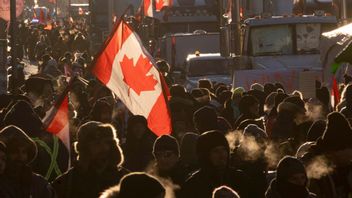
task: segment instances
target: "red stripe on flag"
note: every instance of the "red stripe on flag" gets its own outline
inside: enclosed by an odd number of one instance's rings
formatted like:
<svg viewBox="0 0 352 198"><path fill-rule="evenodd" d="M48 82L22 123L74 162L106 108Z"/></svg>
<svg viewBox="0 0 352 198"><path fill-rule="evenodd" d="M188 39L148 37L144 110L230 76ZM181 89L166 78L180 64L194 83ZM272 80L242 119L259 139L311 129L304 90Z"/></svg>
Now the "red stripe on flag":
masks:
<svg viewBox="0 0 352 198"><path fill-rule="evenodd" d="M167 105L166 104L165 99L163 94L160 94L147 119L148 121L148 127L158 136L160 136L166 134L171 134L172 129L171 128L171 121Z"/></svg>
<svg viewBox="0 0 352 198"><path fill-rule="evenodd" d="M117 26L115 31L110 40L107 41L106 44L101 52L97 57L94 68L92 68L92 72L102 83L106 84L109 82L111 75L114 58L121 48L123 44L132 33L132 31L122 22Z"/></svg>
<svg viewBox="0 0 352 198"><path fill-rule="evenodd" d="M334 99L334 107L338 106L336 105L339 104L340 100L340 95L337 81L334 75L333 76L333 84L332 88Z"/></svg>
<svg viewBox="0 0 352 198"><path fill-rule="evenodd" d="M68 110L68 96L66 95L64 99L60 105L53 119L49 125L47 129L47 131L56 135L58 133L69 123Z"/></svg>

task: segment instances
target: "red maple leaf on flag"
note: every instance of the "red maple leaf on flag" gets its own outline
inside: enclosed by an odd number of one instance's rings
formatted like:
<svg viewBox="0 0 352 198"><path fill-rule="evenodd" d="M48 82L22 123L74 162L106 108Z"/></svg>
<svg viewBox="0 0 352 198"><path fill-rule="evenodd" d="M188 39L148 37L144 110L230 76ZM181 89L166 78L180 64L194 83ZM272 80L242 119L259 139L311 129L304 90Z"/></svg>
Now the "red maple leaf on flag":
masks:
<svg viewBox="0 0 352 198"><path fill-rule="evenodd" d="M140 55L136 64L135 66L133 63L133 58L129 58L125 55L124 54L123 60L120 62L122 71L124 77L123 79L125 83L129 86L129 89L133 89L139 96L142 91L149 91L154 90L155 85L159 82L158 81L154 79L154 75L147 75L147 74L150 70L152 66L148 58L144 58Z"/></svg>

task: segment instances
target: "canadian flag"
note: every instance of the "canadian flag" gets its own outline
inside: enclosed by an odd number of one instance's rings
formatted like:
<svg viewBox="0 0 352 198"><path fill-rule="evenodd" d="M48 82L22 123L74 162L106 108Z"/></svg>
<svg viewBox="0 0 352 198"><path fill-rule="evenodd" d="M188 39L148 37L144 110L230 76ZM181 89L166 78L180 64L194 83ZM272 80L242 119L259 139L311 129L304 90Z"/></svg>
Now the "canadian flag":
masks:
<svg viewBox="0 0 352 198"><path fill-rule="evenodd" d="M153 5L152 0L143 0L144 15L149 17L153 17Z"/></svg>
<svg viewBox="0 0 352 198"><path fill-rule="evenodd" d="M152 65L155 65L153 59L144 47L137 34L121 19L106 42L104 48L96 58L91 72L104 84L115 93L131 112L136 115L142 115L147 119L149 128L158 136L171 133L171 120L163 90L162 82L158 70Z"/></svg>
<svg viewBox="0 0 352 198"><path fill-rule="evenodd" d="M49 110L47 115L43 120L43 121L46 131L51 133L58 137L64 144L70 153L70 142L69 121L69 115L68 117L69 109L69 105L68 94L69 88L71 83L69 83L65 90L62 94L58 99L53 107Z"/></svg>
<svg viewBox="0 0 352 198"><path fill-rule="evenodd" d="M156 11L159 12L161 11L163 7L167 7L172 6L172 0L155 0L156 2Z"/></svg>

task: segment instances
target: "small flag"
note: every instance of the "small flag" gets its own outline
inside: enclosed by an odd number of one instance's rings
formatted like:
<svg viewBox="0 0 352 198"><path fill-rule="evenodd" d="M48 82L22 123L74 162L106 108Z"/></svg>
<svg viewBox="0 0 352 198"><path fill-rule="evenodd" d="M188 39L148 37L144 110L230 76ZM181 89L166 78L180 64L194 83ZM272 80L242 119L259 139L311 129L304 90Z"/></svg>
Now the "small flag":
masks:
<svg viewBox="0 0 352 198"><path fill-rule="evenodd" d="M70 141L69 120L69 102L68 93L74 78L73 78L67 86L54 105L49 111L48 115L43 119L43 121L46 131L47 131L58 137L64 144L70 153Z"/></svg>
<svg viewBox="0 0 352 198"><path fill-rule="evenodd" d="M165 97L161 79L158 70L154 67L155 63L153 59L144 47L138 36L124 21L120 19L106 43L102 51L97 56L93 65L92 72L99 80L115 93L118 97L134 115L142 115L147 119L149 128L158 136L171 133L171 121Z"/></svg>
<svg viewBox="0 0 352 198"><path fill-rule="evenodd" d="M144 16L153 17L153 7L152 0L144 0L144 6L143 4L144 12Z"/></svg>

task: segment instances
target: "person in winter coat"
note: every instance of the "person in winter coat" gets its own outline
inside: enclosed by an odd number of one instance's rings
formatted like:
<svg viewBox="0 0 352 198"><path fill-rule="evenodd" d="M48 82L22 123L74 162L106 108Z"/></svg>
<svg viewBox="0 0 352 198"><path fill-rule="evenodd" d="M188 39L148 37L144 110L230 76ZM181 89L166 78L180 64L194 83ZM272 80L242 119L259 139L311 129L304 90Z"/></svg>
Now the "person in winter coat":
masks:
<svg viewBox="0 0 352 198"><path fill-rule="evenodd" d="M120 165L123 163L123 155L121 149L118 144L119 142L116 136L116 132L112 125L108 124L104 124L99 122L92 121L84 124L78 129L78 140L75 145L75 149L78 155L78 161L71 169L56 179L53 183L53 185L58 195L58 198L73 198L77 197L94 198L98 197L103 190L118 184L121 178L129 172Z"/></svg>
<svg viewBox="0 0 352 198"><path fill-rule="evenodd" d="M308 179L306 171L304 166L302 162L295 158L287 156L281 159L277 167L276 178L272 180L269 187L266 192L266 198L312 198L316 197L315 194L309 192L307 187L308 183Z"/></svg>
<svg viewBox="0 0 352 198"><path fill-rule="evenodd" d="M101 198L136 198L140 197L147 198L161 198L168 197L167 192L165 188L158 179L145 173L141 172L134 172L136 173L131 173L127 175L122 178L120 184L104 191L100 197Z"/></svg>
<svg viewBox="0 0 352 198"><path fill-rule="evenodd" d="M268 166L266 157L265 156L266 145L268 142L268 137L264 130L253 124L249 124L243 131L243 139L238 147L234 151L231 157L231 162L232 166L244 171L243 172L252 180L254 187L255 185L258 193L256 195L257 198L264 197L265 192L267 188L267 180L266 178Z"/></svg>
<svg viewBox="0 0 352 198"><path fill-rule="evenodd" d="M237 191L242 198L252 197L249 189L251 185L246 175L242 171L236 170L229 166L229 161L230 153L229 144L223 134L218 131L209 131L200 136L197 142L196 150L200 165L200 169L194 173L189 177L181 188L181 197L188 198L210 198L214 189L223 185L226 185Z"/></svg>
<svg viewBox="0 0 352 198"><path fill-rule="evenodd" d="M299 98L300 97L294 96L292 96L285 99L279 104L278 109L278 115L276 121L273 126L272 133L271 135L272 139L280 143L284 142L285 141L290 138L300 138L297 136L303 136L305 140L306 134L299 134L298 124L302 124L301 123L306 111L304 101Z"/></svg>
<svg viewBox="0 0 352 198"><path fill-rule="evenodd" d="M314 164L314 162L320 159L324 159L322 164L327 164L322 167L335 167L326 174L318 177L314 177L314 180L311 180L311 191L315 193L320 197L325 198L331 197L346 198L352 196L352 168L351 164L352 156L352 130L348 121L344 115L338 112L333 112L328 115L326 127L324 133L308 151L303 157L303 161L308 165Z"/></svg>
<svg viewBox="0 0 352 198"><path fill-rule="evenodd" d="M232 94L231 99L226 101L224 105L224 109L222 113L223 117L229 122L233 125L241 113L239 109L239 103L244 91L245 91L244 88L240 87L236 87L232 92Z"/></svg>
<svg viewBox="0 0 352 198"><path fill-rule="evenodd" d="M241 98L238 106L241 113L241 114L236 121L233 128L235 129L239 126L241 122L247 119L257 119L259 116L259 102L254 96L250 95L246 95Z"/></svg>
<svg viewBox="0 0 352 198"><path fill-rule="evenodd" d="M180 163L179 159L180 155L178 142L175 138L169 135L162 135L154 141L153 151L153 155L156 162L151 174L163 178L167 179L171 179L172 183L179 186L183 184L186 179L187 173Z"/></svg>
<svg viewBox="0 0 352 198"><path fill-rule="evenodd" d="M128 169L132 171L144 171L145 169L153 159L152 151L154 142L157 137L152 131L148 128L147 121L143 116L138 115L134 115L129 118L127 126L126 142L122 146L125 158L125 162L124 166Z"/></svg>
<svg viewBox="0 0 352 198"><path fill-rule="evenodd" d="M195 127L199 134L201 134L207 131L214 130L218 130L224 133L224 134L228 132L231 128L230 124L226 121L223 117L217 116L216 110L214 108L207 106L206 106L199 108L193 115L193 122Z"/></svg>
<svg viewBox="0 0 352 198"><path fill-rule="evenodd" d="M170 111L172 120L173 132L173 136L180 140L187 131L193 131L194 129L192 119L193 114L195 110L197 102L193 99L182 85L174 84L170 89L170 94L171 96L169 102Z"/></svg>
<svg viewBox="0 0 352 198"><path fill-rule="evenodd" d="M199 136L198 134L189 132L184 135L181 142L180 153L180 161L186 172L190 173L194 171L199 169L199 165L197 160L196 149L196 144Z"/></svg>
<svg viewBox="0 0 352 198"><path fill-rule="evenodd" d="M38 151L38 155L35 159L30 165L33 171L45 177L48 181L52 181L63 172L65 172L68 168L68 163L69 155L67 149L60 139L51 133L45 131L44 126L42 122L29 103L23 100L19 100L9 105L2 123L6 126L9 125L14 125L20 128L36 143ZM57 154L54 153L54 150L57 151ZM54 168L49 168L53 166Z"/></svg>
<svg viewBox="0 0 352 198"><path fill-rule="evenodd" d="M31 197L36 198L43 198L41 197L53 198L55 197L55 193L52 187L44 178L39 175L33 173L29 165L37 156L37 147L35 143L19 128L13 125L9 125L0 131L0 141L2 141L7 145L6 152L7 163L6 166L5 171L0 182L0 187L6 191L8 197L15 198Z"/></svg>

